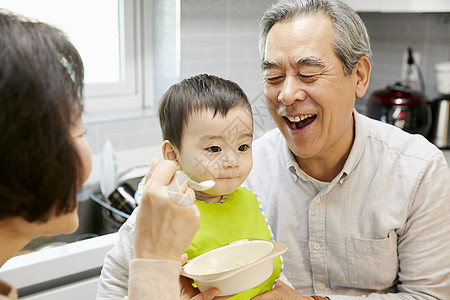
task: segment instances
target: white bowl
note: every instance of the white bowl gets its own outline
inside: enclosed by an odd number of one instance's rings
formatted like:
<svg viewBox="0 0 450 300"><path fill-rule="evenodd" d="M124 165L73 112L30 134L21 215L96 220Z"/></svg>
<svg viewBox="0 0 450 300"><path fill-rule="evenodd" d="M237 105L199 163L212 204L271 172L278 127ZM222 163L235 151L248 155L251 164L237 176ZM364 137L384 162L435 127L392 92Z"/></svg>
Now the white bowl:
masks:
<svg viewBox="0 0 450 300"><path fill-rule="evenodd" d="M193 279L201 292L214 287L220 289L220 296L233 295L247 290L257 286L269 278L273 271L273 258L284 253L287 249L287 245L281 243L259 239L247 239L240 240L207 252L189 261L181 270L182 275Z"/></svg>

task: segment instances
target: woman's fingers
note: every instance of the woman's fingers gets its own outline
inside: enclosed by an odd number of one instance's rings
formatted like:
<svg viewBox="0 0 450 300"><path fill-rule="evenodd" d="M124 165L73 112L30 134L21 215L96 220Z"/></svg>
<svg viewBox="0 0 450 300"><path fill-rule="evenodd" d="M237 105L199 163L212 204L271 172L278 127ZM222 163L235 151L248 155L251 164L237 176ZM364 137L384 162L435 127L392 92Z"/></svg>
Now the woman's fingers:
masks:
<svg viewBox="0 0 450 300"><path fill-rule="evenodd" d="M148 181L145 185L136 217L135 236L135 255L139 258L161 258L178 260L180 256L186 249L192 240L200 225L200 214L197 207L193 205L189 207L181 207L174 204L169 198L167 186L172 180L177 169L176 164L171 161L165 160L158 163L151 172L147 173Z"/></svg>
<svg viewBox="0 0 450 300"><path fill-rule="evenodd" d="M147 183L147 182L153 173L155 169L159 163L160 162L157 158L153 158L152 161L151 165L145 177L145 183Z"/></svg>
<svg viewBox="0 0 450 300"><path fill-rule="evenodd" d="M177 169L177 167L175 163L169 160L164 160L164 161L152 163L152 165L146 177L146 183L144 189L144 194L146 191L159 191L163 188L167 192L167 186L171 181ZM154 173L157 176L153 176Z"/></svg>

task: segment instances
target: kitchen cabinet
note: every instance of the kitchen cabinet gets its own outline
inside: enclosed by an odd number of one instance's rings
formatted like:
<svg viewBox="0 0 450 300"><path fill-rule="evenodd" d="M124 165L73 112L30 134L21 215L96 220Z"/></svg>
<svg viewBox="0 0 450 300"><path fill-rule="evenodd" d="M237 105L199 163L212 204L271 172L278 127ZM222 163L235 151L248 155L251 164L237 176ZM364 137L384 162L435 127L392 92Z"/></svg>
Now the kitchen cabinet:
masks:
<svg viewBox="0 0 450 300"><path fill-rule="evenodd" d="M63 299L67 300L92 299L92 300L96 297L99 278L97 276L90 279L82 280L82 281L70 284L53 289L20 298L22 300L59 300Z"/></svg>
<svg viewBox="0 0 450 300"><path fill-rule="evenodd" d="M371 1L365 0L364 1L358 0L342 0L356 10L360 12L374 12L397 13L414 13L437 12L450 12L450 1L446 0L429 0L425 1L421 0L372 0Z"/></svg>
<svg viewBox="0 0 450 300"><path fill-rule="evenodd" d="M7 261L0 270L0 279L9 283L17 289L21 300L58 300L62 299L69 300L76 300L81 299L92 300L96 298L97 286L105 255L112 247L118 237L118 232L109 234L56 247L40 250L35 252L14 257Z"/></svg>

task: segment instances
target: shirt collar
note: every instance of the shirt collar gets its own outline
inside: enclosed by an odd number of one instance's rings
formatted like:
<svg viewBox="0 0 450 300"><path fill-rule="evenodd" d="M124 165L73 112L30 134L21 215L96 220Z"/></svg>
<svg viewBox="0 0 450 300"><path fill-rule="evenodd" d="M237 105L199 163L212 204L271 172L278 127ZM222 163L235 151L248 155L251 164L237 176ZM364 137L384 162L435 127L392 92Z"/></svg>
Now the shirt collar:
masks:
<svg viewBox="0 0 450 300"><path fill-rule="evenodd" d="M307 180L304 175L307 175L303 172L302 172L295 158L295 156L290 149L284 137L283 137L282 141L283 145L282 150L283 148L283 157L285 158L285 162L287 167L289 171L293 176L294 181L298 182L297 181L300 176L303 180Z"/></svg>
<svg viewBox="0 0 450 300"><path fill-rule="evenodd" d="M368 134L366 125L363 121L361 115L354 108L353 115L355 126L355 136L351 151L345 163L342 171L340 177L339 181L342 185L343 182L353 170L361 159L367 139Z"/></svg>

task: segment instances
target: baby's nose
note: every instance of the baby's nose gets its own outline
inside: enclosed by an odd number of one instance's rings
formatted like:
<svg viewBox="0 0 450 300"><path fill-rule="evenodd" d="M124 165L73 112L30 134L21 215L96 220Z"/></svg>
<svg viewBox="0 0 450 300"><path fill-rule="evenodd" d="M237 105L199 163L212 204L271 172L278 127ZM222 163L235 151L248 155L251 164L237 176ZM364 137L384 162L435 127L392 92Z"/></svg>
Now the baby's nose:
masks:
<svg viewBox="0 0 450 300"><path fill-rule="evenodd" d="M233 156L235 155L226 155L224 158L223 164L225 168L233 168L238 166L239 165L238 160Z"/></svg>

